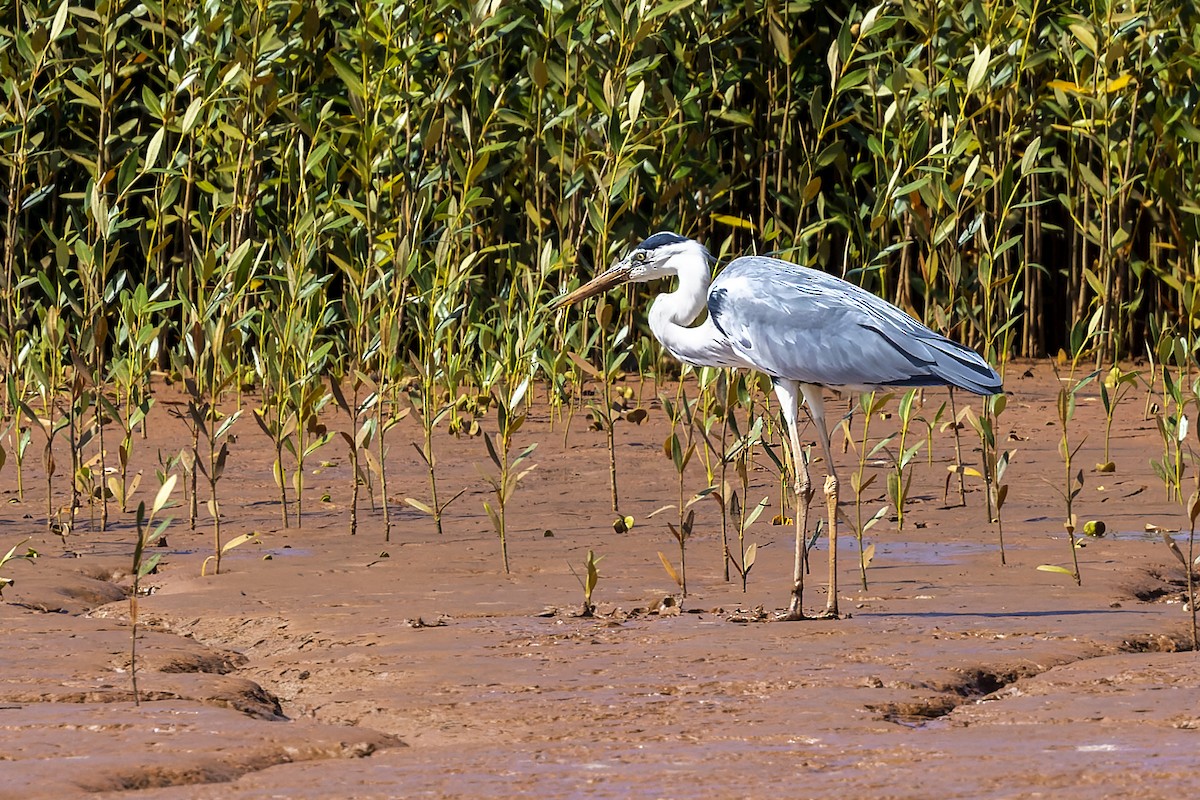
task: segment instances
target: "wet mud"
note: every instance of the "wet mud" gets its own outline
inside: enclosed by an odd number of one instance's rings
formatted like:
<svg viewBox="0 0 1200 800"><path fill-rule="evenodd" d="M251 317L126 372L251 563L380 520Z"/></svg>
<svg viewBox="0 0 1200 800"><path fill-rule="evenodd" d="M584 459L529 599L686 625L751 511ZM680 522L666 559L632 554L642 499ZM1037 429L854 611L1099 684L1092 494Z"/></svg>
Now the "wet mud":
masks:
<svg viewBox="0 0 1200 800"><path fill-rule="evenodd" d="M25 499L18 499L12 458L0 473L0 553L28 536L41 557L7 564L1 573L16 580L0 602L0 798L536 797L689 798L728 797L1176 797L1199 786L1195 754L1200 743L1200 675L1190 641L1181 566L1151 526L1177 530L1187 519L1148 466L1163 445L1136 392L1116 411L1111 474L1090 468L1102 459L1104 414L1093 386L1081 393L1074 429L1086 481L1076 505L1080 520L1104 520L1108 533L1079 550L1082 585L1038 565L1069 566L1056 421L1056 378L1046 363L1011 366L1000 432L1012 456L1004 508L1005 566L978 478L968 478L965 507L945 481L955 457L952 431L934 432L931 462L919 453L903 530L886 518L865 534L875 550L863 589L858 573L858 544L843 524L839 620L769 621L789 600L792 528L769 523L778 509L778 480L766 461L752 473L751 503L768 495L772 504L747 534L759 549L746 586L724 579L719 513L713 499L699 501L687 555L688 596L683 599L658 557L679 558L668 526L679 491L674 465L661 452L670 425L646 384L648 419L616 429L622 513L636 518L632 531L614 532L604 437L577 414L568 432L537 403L515 446L539 442L529 474L508 506L511 574L503 574L498 541L482 504L491 494L477 472L493 469L481 439L437 434L444 497L464 492L447 510L444 533L402 499L427 497L424 468L410 444L421 434L411 417L388 433L390 541L384 541L384 511L363 492L357 536L349 536L350 463L340 438L311 458L302 527L282 527L269 440L248 420L239 421L221 485L224 538L260 531L260 539L226 553L220 575L200 575L212 547L203 487L198 531L189 531L180 491L158 570L142 582L151 592L139 599L138 706L130 682L129 586L134 530L132 513L115 515L107 532L91 527L86 510L65 538L45 531L44 475L36 454L25 462ZM139 499L152 499L157 454L176 452L189 441L184 425L159 407L148 439L135 442L133 460L145 473ZM806 607L824 608L825 539L813 551ZM601 556L593 617L580 617L586 551ZM853 520L852 451L839 452L843 511ZM887 459L863 500L869 516L883 504ZM687 496L707 485L699 455L684 478ZM962 429L963 462L979 466L978 438ZM923 412L931 417L946 393L929 391ZM871 425L882 436L895 428L890 418ZM178 397L158 386L160 405Z"/></svg>

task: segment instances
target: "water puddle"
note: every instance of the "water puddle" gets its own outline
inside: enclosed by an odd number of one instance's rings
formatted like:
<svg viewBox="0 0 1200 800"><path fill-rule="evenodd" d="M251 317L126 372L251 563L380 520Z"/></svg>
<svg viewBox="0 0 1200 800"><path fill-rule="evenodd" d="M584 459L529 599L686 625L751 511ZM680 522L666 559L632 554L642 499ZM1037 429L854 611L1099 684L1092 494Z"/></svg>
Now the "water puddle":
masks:
<svg viewBox="0 0 1200 800"><path fill-rule="evenodd" d="M880 540L875 542L876 554L871 569L886 567L889 562L900 562L905 564L950 565L970 556L997 552L998 546L993 543L971 542L921 542Z"/></svg>

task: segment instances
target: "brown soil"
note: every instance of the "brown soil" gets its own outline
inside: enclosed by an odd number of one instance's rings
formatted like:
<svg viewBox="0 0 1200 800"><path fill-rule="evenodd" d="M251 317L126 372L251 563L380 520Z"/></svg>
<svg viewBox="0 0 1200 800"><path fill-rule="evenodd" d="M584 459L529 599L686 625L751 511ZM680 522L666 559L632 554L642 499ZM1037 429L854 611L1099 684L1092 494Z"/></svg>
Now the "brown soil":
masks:
<svg viewBox="0 0 1200 800"><path fill-rule="evenodd" d="M1008 565L1001 566L995 526L987 524L978 480L969 480L966 507L948 507L942 496L954 445L950 432L935 437L932 465L917 466L904 531L885 519L866 536L877 548L866 591L857 584L855 540L842 530L841 621L757 622L787 604L792 557L791 528L770 525L774 504L749 533L760 549L747 589L723 579L718 512L712 499L700 502L688 553L688 596L682 603L656 552L678 557L665 523L675 512L647 516L678 496L675 471L660 449L669 427L656 402L646 423L617 427L623 512L638 520L628 534L612 530L604 439L576 417L565 448L561 422L551 431L544 406L535 409L517 444L540 443L531 460L537 463L510 506L512 574L503 574L476 467L492 469L481 440L438 435L444 497L466 490L447 512L445 535L401 499L427 494L409 419L390 433L391 542L383 539L383 514L364 499L358 536L348 536L349 467L340 438L310 462L303 529L281 527L267 439L247 418L239 422L222 490L225 537L261 530L262 540L229 552L220 575L200 576L211 543L201 489L201 531L177 518L140 608L139 675L142 703L135 707L130 685L128 600L133 515L122 515L103 533L82 519L66 539L45 532L40 446L29 448L25 500L17 500L12 456L1 474L0 554L28 535L42 557L8 564L2 574L17 579L0 604L0 798L107 796L162 798L562 796L627 797L1176 797L1196 788L1200 684L1182 600L1182 568L1147 523L1176 528L1185 520L1147 464L1162 451L1154 423L1142 421L1143 394L1121 405L1113 437L1115 474L1094 472L1103 447L1103 413L1092 384L1081 396L1074 437L1089 436L1079 455L1087 483L1078 499L1079 519L1104 519L1109 533L1080 550L1083 586L1037 565L1068 565L1055 420L1055 378L1047 365L1018 365L1009 370L1010 404L999 426L1013 457L1004 514ZM135 443L134 459L146 472L140 497L154 496L156 453L176 452L187 441L183 425L161 407L177 397L163 388L149 439ZM576 617L583 596L576 578L589 548L602 557L595 618ZM823 608L824 539L809 578L808 610ZM852 519L851 452L841 457L843 507ZM772 472L756 471L751 499L777 494ZM705 484L698 456L686 478L689 495ZM883 473L869 491L868 514L882 505ZM978 462L977 441L965 430L966 461ZM924 412L931 415L946 395L930 391Z"/></svg>

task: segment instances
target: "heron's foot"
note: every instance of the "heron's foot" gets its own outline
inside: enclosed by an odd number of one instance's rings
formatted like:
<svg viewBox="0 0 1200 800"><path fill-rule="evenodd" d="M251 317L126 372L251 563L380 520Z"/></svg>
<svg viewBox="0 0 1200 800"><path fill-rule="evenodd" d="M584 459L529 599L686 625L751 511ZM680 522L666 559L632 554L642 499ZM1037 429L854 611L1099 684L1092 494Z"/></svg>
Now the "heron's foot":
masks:
<svg viewBox="0 0 1200 800"><path fill-rule="evenodd" d="M838 620L843 618L836 608L827 608L823 613L809 618L811 619L818 620Z"/></svg>
<svg viewBox="0 0 1200 800"><path fill-rule="evenodd" d="M793 593L792 599L789 608L785 611L778 612L775 616L775 621L798 621L810 618L803 613L803 605L800 593Z"/></svg>

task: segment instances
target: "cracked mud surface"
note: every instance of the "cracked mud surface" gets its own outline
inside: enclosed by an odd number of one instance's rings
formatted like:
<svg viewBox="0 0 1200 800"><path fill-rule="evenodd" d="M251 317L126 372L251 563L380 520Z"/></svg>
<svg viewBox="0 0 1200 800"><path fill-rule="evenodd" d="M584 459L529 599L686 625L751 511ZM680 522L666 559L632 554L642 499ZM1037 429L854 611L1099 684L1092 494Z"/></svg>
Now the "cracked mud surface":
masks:
<svg viewBox="0 0 1200 800"><path fill-rule="evenodd" d="M447 496L465 487L439 538L428 519L398 501L427 493L408 419L391 433L392 541L383 542L383 513L363 503L358 536L347 534L348 470L343 449L331 444L312 464L303 530L280 526L266 437L241 421L222 487L226 537L262 530L263 540L228 553L220 576L199 577L210 535L176 520L151 595L140 600L139 706L134 705L129 679L128 564L132 546L131 516L98 533L84 522L64 541L40 532L44 499L36 457L27 462L27 499L16 503L12 463L0 473L0 487L13 502L0 505L0 552L29 535L42 557L4 568L17 581L0 604L0 798L537 797L1017 797L1178 796L1200 785L1195 756L1200 737L1200 677L1180 601L1182 568L1146 523L1176 527L1184 520L1146 464L1162 448L1136 397L1120 407L1113 442L1116 474L1089 472L1076 509L1082 519L1104 519L1111 533L1080 551L1083 586L1036 566L1068 563L1060 498L1046 481L1059 481L1052 373L1045 364L1010 371L1010 402L1000 427L1014 450L1004 515L1008 565L1004 567L977 486L963 508L946 507L941 496L954 445L948 433L934 439L934 464L917 467L904 531L884 520L866 536L877 548L866 591L857 582L855 541L843 528L840 621L735 624L786 605L791 559L790 528L770 526L774 505L749 534L760 548L747 591L723 580L718 515L710 500L697 505L696 533L688 546L688 596L681 608L661 602L674 588L656 553L678 554L662 516L646 516L677 496L675 472L659 448L669 429L659 408L641 425L618 428L623 511L638 520L628 534L612 532L603 437L575 419L568 448L536 408L516 444L540 443L532 472L510 505L512 575L503 575L476 468L489 460L479 439L437 438ZM187 441L182 424L162 413L149 441L134 443L150 485L156 450L175 451ZM595 619L575 618L582 594L575 578L590 548L602 557ZM1099 462L1103 413L1087 391L1080 400L1076 430L1093 433L1079 458ZM807 606L823 608L824 540L814 554ZM772 473L757 472L751 499L774 494ZM687 491L703 488L704 476L695 460ZM839 465L846 488L853 451ZM930 414L944 398L930 392ZM884 502L872 493L868 514Z"/></svg>

